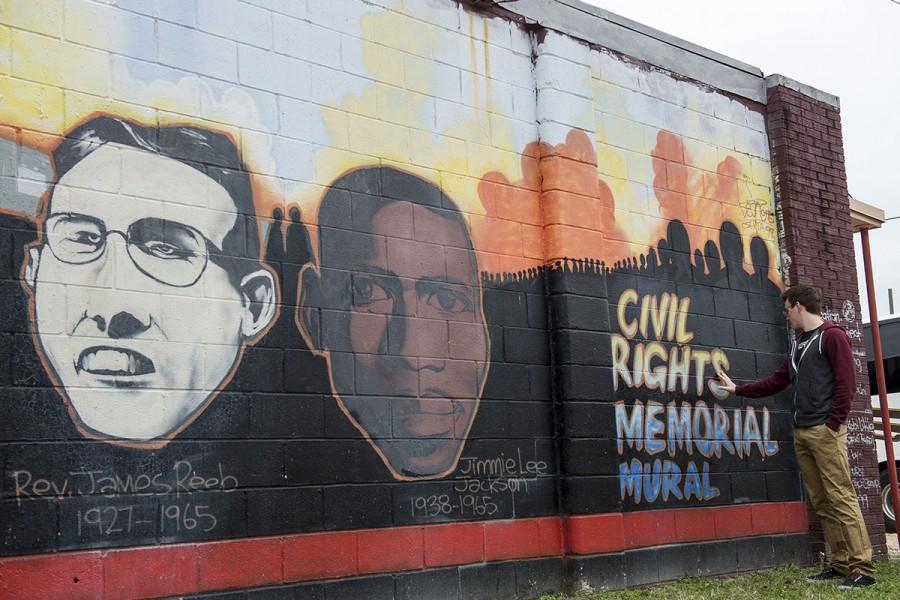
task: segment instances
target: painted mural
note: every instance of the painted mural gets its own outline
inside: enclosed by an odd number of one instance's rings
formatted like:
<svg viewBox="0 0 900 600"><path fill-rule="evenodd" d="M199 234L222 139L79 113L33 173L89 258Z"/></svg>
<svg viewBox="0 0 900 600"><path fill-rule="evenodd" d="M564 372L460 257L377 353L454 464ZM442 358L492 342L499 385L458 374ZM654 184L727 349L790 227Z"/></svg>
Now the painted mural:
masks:
<svg viewBox="0 0 900 600"><path fill-rule="evenodd" d="M55 2L0 11L0 39L12 60L0 59L0 231L3 235L2 398L2 554L15 555L90 547L122 546L428 523L800 499L784 397L749 405L715 386L717 370L746 381L768 371L785 346L771 176L761 107L553 33L539 40L514 22L443 0L310 3L121 1L111 3Z"/></svg>

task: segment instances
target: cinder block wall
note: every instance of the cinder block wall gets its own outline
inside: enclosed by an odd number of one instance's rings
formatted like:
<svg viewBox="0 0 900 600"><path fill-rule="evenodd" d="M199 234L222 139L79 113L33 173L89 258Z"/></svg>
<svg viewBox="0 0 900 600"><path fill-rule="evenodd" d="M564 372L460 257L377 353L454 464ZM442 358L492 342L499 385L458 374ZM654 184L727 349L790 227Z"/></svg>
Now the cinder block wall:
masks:
<svg viewBox="0 0 900 600"><path fill-rule="evenodd" d="M776 196L789 232L812 208L786 178L780 156L804 156L779 122L777 104L810 101L794 92L768 92L760 70L587 6L527 1L505 8L444 0L297 2L274 0L122 0L112 3L52 0L38 4L8 1L0 22L0 239L2 243L0 338L0 596L86 598L302 594L322 598L525 598L565 590L636 585L694 574L726 573L809 559L807 514L791 444L789 395L744 402L713 385L717 366L737 380L752 380L777 366L788 340L778 295L785 282L784 255L800 277L853 271L853 264L817 265L777 229ZM814 157L834 215L847 210L839 134L811 134ZM849 230L823 226L821 240L849 245ZM872 535L880 535L876 498L867 494ZM858 307L855 288L827 288L838 296ZM874 457L860 445L862 469L872 469ZM859 486L868 491L875 472L863 470ZM820 130L786 113L785 121Z"/></svg>

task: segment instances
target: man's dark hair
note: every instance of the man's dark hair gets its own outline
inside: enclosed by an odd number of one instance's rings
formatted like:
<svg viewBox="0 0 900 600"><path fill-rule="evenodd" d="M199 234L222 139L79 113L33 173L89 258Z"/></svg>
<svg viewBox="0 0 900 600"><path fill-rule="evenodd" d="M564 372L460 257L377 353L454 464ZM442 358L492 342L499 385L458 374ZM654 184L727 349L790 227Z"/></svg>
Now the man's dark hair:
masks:
<svg viewBox="0 0 900 600"><path fill-rule="evenodd" d="M821 296L817 289L810 286L802 285L797 285L787 288L781 295L782 300L789 302L792 307L798 303L804 306L809 313L817 315L821 314Z"/></svg>
<svg viewBox="0 0 900 600"><path fill-rule="evenodd" d="M221 256L214 252L209 257L226 269L233 284L238 287L244 275L258 269L260 242L255 217L255 209L250 179L241 161L237 147L228 135L193 126L173 126L147 127L131 121L108 116L98 116L78 126L67 134L52 153L55 183L80 162L105 145L113 143L173 159L195 169L222 186L233 200L237 214L235 224L222 241Z"/></svg>
<svg viewBox="0 0 900 600"><path fill-rule="evenodd" d="M319 216L317 220L319 228L347 229L349 223L370 223L379 210L395 202L407 202L424 207L441 217L457 222L462 229L467 249L474 251L466 220L456 203L442 192L436 185L417 176L391 167L366 167L343 174L332 183L319 206ZM322 251L322 236L319 236L319 250Z"/></svg>
<svg viewBox="0 0 900 600"><path fill-rule="evenodd" d="M424 207L459 226L463 234L464 244L461 248L472 253L476 282L478 277L474 248L465 217L455 202L444 194L436 185L417 176L391 167L364 167L346 173L333 182L320 203L317 220L319 277L307 274L302 283L306 307L323 307L348 310L352 296L351 281L342 260L351 252L360 252L365 246L356 245L348 246L352 241L346 237L370 226L377 212L383 208L397 202L406 202Z"/></svg>
<svg viewBox="0 0 900 600"><path fill-rule="evenodd" d="M322 264L324 243L323 229L352 229L354 225L364 223L370 225L376 213L384 207L397 202L407 202L424 207L443 218L456 222L462 230L466 244L464 248L474 252L474 248L465 218L456 203L432 183L415 175L390 167L365 167L346 173L333 182L321 202L318 213L319 243L319 259ZM340 264L327 266L340 268Z"/></svg>

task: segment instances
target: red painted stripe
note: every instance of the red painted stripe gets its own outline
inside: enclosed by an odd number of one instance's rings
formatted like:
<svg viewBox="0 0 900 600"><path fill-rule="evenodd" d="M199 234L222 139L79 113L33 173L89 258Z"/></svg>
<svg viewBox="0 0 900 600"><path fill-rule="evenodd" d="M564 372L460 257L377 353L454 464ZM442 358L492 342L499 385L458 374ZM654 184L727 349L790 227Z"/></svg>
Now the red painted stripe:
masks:
<svg viewBox="0 0 900 600"><path fill-rule="evenodd" d="M586 515L468 522L323 533L315 533L109 550L93 550L0 559L0 597L85 598L111 600L120 598L177 596L230 589L505 560L617 552L640 547L782 533L806 532L808 528L806 503L788 502Z"/></svg>

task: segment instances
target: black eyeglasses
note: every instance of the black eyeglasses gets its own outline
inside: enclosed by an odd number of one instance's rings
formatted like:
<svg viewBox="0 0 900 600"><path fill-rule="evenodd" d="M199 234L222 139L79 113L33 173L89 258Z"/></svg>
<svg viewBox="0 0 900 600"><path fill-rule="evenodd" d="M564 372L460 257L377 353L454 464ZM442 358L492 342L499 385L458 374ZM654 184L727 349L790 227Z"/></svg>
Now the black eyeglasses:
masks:
<svg viewBox="0 0 900 600"><path fill-rule="evenodd" d="M142 273L155 280L174 287L188 287L194 285L202 275L209 261L210 251L222 252L195 228L178 222L155 218L143 218L132 223L126 231L108 230L104 222L94 217L75 213L57 213L49 217L44 224L44 238L54 256L63 263L80 265L94 262L104 254L109 234L117 233L125 240L128 254L133 263Z"/></svg>
<svg viewBox="0 0 900 600"><path fill-rule="evenodd" d="M797 305L791 305L790 307L786 308L782 308L782 312L785 316L789 313L790 309L795 308L793 307Z"/></svg>

